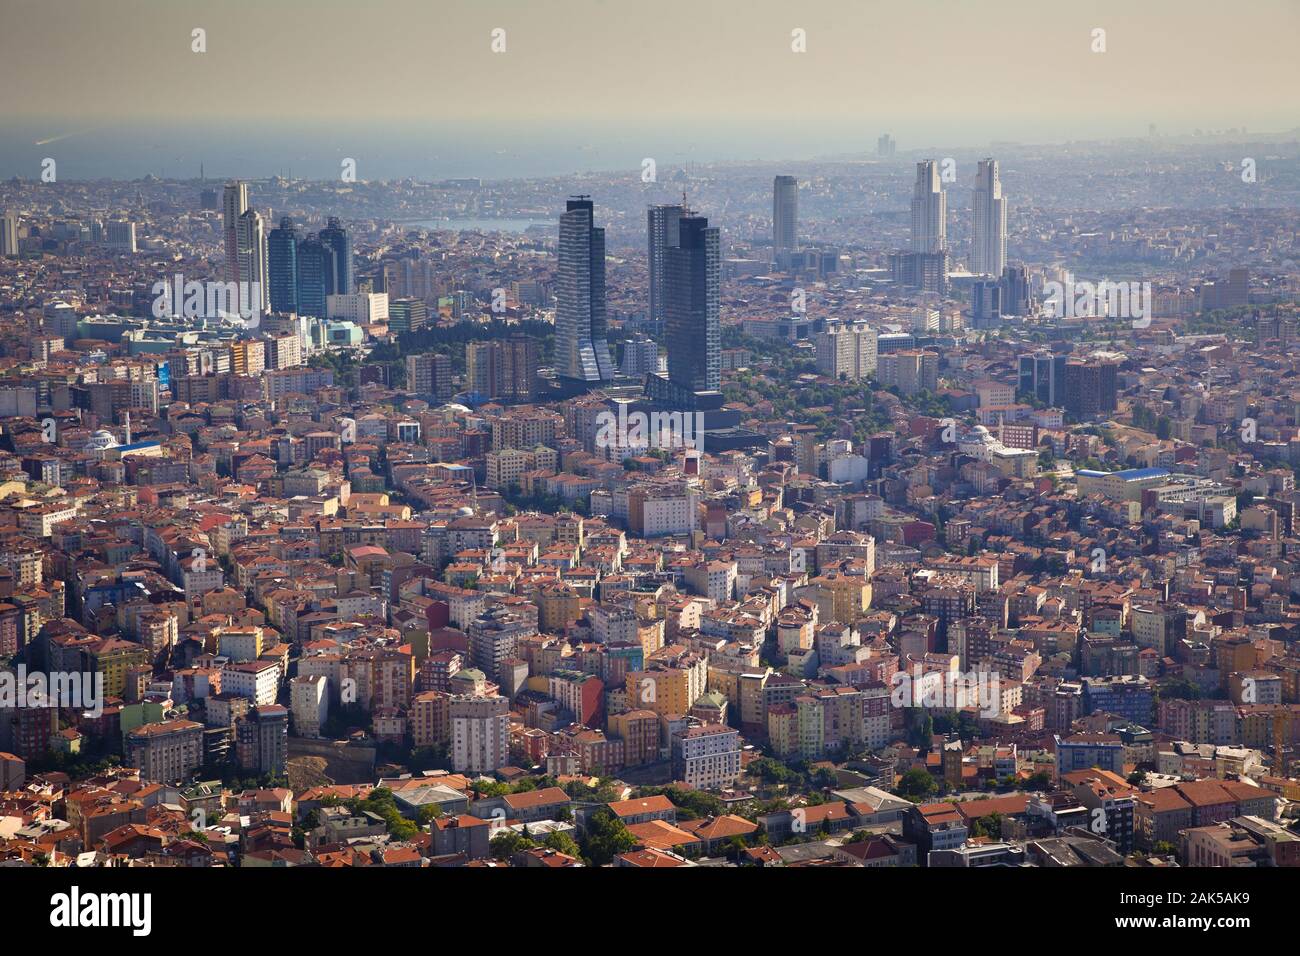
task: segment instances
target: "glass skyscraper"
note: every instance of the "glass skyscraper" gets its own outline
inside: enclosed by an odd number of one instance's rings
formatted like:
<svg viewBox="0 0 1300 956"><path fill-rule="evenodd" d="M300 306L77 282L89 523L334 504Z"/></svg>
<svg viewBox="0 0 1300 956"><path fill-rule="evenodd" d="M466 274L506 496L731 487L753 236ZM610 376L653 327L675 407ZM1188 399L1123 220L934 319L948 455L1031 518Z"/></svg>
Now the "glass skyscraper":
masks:
<svg viewBox="0 0 1300 956"><path fill-rule="evenodd" d="M335 293L334 282L334 264L332 250L317 238L308 238L297 244L297 297L299 315L322 317L326 315L326 296Z"/></svg>
<svg viewBox="0 0 1300 956"><path fill-rule="evenodd" d="M355 280L351 238L346 229L342 228L338 219L331 216L327 221L327 227L319 232L319 239L332 253L333 286L332 294L355 294Z"/></svg>
<svg viewBox="0 0 1300 956"><path fill-rule="evenodd" d="M594 227L594 206L588 196L578 196L568 200L565 213L560 217L557 281L557 309L555 323L555 366L557 375L567 379L595 383L612 381L613 367L607 343L605 291L605 237L603 228Z"/></svg>
<svg viewBox="0 0 1300 956"><path fill-rule="evenodd" d="M276 312L298 312L298 267L297 260L300 237L290 218L282 217L279 226L268 233L268 260L270 309Z"/></svg>
<svg viewBox="0 0 1300 956"><path fill-rule="evenodd" d="M648 237L648 259L649 315L650 321L658 326L665 320L667 305L665 286L666 268L666 250L678 243L678 223L685 211L685 207L680 205L653 205L647 211Z"/></svg>
<svg viewBox="0 0 1300 956"><path fill-rule="evenodd" d="M720 280L720 237L718 227L709 227L707 217L685 214L679 219L677 244L666 250L666 276L667 308L666 323L668 379L675 386L688 392L717 391L721 383Z"/></svg>

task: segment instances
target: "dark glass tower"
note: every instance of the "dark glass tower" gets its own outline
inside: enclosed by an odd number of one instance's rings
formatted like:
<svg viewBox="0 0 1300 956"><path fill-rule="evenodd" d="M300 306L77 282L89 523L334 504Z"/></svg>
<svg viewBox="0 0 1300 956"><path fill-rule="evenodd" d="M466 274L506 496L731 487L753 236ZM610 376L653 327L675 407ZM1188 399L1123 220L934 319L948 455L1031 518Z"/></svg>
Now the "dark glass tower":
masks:
<svg viewBox="0 0 1300 956"><path fill-rule="evenodd" d="M355 290L355 276L351 238L346 229L342 228L338 219L331 216L327 221L327 227L319 232L319 240L332 252L333 287L330 294L353 294Z"/></svg>
<svg viewBox="0 0 1300 956"><path fill-rule="evenodd" d="M560 218L559 255L556 285L557 305L555 324L555 365L557 375L570 380L595 383L612 381L613 365L607 344L605 290L605 236L603 228L594 227L594 209L592 201L586 195L568 199L565 213Z"/></svg>
<svg viewBox="0 0 1300 956"><path fill-rule="evenodd" d="M332 250L317 238L308 238L297 244L297 288L298 312L303 315L321 317L326 316L326 296L335 293L334 280L334 260Z"/></svg>
<svg viewBox="0 0 1300 956"><path fill-rule="evenodd" d="M283 217L278 228L272 229L268 236L268 260L270 308L276 312L299 312L297 259L300 237L290 218Z"/></svg>
<svg viewBox="0 0 1300 956"><path fill-rule="evenodd" d="M678 224L686 208L680 205L655 205L649 207L647 212L648 240L649 319L658 327L666 318L667 301L665 292L666 258L667 249L676 245L678 240Z"/></svg>
<svg viewBox="0 0 1300 956"><path fill-rule="evenodd" d="M677 245L666 250L666 276L667 306L666 321L668 378L673 385L690 392L717 391L721 385L720 282L720 239L718 227L709 227L707 217L685 214L679 220Z"/></svg>

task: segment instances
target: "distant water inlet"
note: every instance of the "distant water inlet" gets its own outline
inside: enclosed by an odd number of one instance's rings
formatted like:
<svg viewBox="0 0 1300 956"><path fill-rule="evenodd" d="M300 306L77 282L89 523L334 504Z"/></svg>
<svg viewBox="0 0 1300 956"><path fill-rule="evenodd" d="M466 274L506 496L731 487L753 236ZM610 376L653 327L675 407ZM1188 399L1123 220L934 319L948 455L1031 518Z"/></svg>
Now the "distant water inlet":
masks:
<svg viewBox="0 0 1300 956"><path fill-rule="evenodd" d="M559 228L555 221L532 219L510 218L478 218L476 219L426 219L401 222L402 227L413 227L441 231L522 234L534 226L549 229Z"/></svg>

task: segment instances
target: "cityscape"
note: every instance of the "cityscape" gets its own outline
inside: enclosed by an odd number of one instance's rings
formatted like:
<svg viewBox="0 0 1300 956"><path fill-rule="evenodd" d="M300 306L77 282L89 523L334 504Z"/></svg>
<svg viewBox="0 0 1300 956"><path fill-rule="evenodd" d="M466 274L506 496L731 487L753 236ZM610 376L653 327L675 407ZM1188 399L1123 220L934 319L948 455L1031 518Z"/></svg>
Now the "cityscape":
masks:
<svg viewBox="0 0 1300 956"><path fill-rule="evenodd" d="M142 887L176 907L194 870L665 868L913 871L1105 870L1148 893L1093 889L1106 927L1251 928L1250 895L1223 894L1165 916L1170 873L1300 867L1300 352L1300 128L1280 93L1225 115L1190 76L1183 103L1132 92L1136 122L1053 137L1010 109L985 138L863 115L846 141L744 156L698 145L615 161L608 145L529 160L519 143L510 175L474 175L474 133L462 156L373 177L374 151L347 147L310 159L249 143L244 166L215 148L150 163L148 139L96 162L94 128L0 148L0 868L58 874L51 927L150 926L83 888ZM447 5L485 62L527 48L509 3L466 26L467 7ZM1113 7L1115 27L1061 26L1081 58L1120 58L1143 38ZM817 54L818 33L789 9L754 66ZM961 874L943 888L996 906L1033 876L1012 873L996 892ZM220 30L171 26L182 56L217 56ZM587 4L563 2L554 12L581 33ZM1259 3L1283 33L1298 13ZM192 871L175 881L126 882L178 867ZM284 81L294 99L316 89L304 74ZM556 51L531 63L541 82ZM1179 887L1235 888L1211 877Z"/></svg>

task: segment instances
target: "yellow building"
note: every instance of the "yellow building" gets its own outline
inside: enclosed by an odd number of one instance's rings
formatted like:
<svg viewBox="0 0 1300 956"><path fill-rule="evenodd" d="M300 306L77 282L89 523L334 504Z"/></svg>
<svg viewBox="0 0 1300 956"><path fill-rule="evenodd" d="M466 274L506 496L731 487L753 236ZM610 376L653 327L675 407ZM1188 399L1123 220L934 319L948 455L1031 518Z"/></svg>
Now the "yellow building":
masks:
<svg viewBox="0 0 1300 956"><path fill-rule="evenodd" d="M660 715L686 715L696 699L704 693L707 674L707 666L702 660L699 667L671 667L627 673L626 686L629 706L651 710Z"/></svg>
<svg viewBox="0 0 1300 956"><path fill-rule="evenodd" d="M538 607L538 620L539 630L551 633L563 632L569 625L577 621L581 615L581 600L577 591L567 585L557 584L542 587L532 596Z"/></svg>
<svg viewBox="0 0 1300 956"><path fill-rule="evenodd" d="M865 577L829 572L813 579L811 583L814 597L818 605L819 619L823 621L838 621L844 623L854 623L870 606L872 593L871 586Z"/></svg>
<svg viewBox="0 0 1300 956"><path fill-rule="evenodd" d="M95 647L88 649L86 653L92 674L102 675L103 685L102 693L106 696L123 696L126 685L128 670L134 666L143 666L151 664L147 650L139 644L109 637Z"/></svg>

